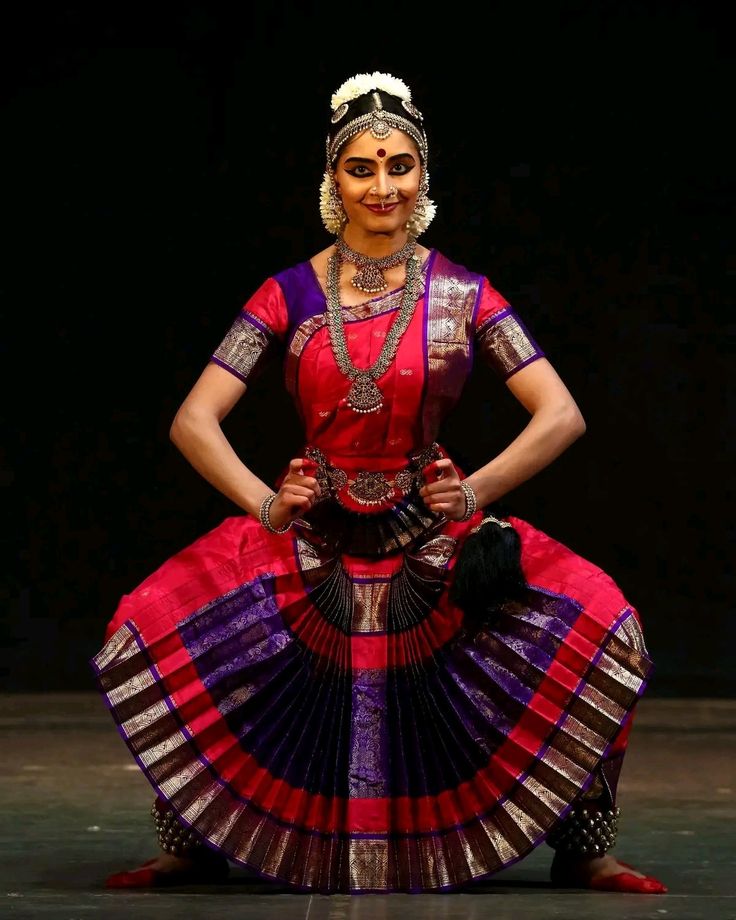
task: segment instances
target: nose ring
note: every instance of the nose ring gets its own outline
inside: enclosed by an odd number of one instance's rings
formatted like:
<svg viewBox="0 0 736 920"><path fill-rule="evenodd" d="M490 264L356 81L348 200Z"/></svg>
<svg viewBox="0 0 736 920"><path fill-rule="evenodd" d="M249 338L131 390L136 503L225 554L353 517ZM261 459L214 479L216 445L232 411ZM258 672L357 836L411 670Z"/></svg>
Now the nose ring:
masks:
<svg viewBox="0 0 736 920"><path fill-rule="evenodd" d="M398 195L398 190L394 185L390 185L385 196L379 194L377 186L373 186L369 191L377 196L377 197L386 198L392 197L394 195Z"/></svg>

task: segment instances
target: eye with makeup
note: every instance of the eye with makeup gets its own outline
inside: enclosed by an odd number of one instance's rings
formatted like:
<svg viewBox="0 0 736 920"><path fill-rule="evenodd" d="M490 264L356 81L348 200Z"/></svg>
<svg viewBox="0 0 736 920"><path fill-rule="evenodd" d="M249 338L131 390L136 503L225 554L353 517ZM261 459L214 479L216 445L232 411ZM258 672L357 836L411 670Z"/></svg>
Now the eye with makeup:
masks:
<svg viewBox="0 0 736 920"><path fill-rule="evenodd" d="M349 168L345 166L345 170L348 174L357 178L366 178L374 175L373 171L367 166L363 164L359 164ZM414 164L407 162L397 162L392 165L389 171L390 175L404 176L411 172L414 168Z"/></svg>

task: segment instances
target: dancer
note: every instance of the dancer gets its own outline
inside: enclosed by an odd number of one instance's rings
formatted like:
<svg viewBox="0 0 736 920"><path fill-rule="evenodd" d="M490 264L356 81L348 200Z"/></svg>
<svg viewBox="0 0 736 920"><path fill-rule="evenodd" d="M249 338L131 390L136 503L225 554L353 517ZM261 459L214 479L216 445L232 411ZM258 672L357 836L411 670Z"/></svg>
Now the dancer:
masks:
<svg viewBox="0 0 736 920"><path fill-rule="evenodd" d="M596 889L656 893L666 888L609 853L617 833L616 785L634 710L652 669L637 612L606 572L502 506L502 497L549 464L586 430L576 402L518 313L486 277L417 242L435 215L429 195L429 152L423 117L403 80L378 72L348 79L332 97L319 213L335 241L311 258L266 279L243 306L175 416L171 439L197 471L241 510L168 560L120 601L93 665L99 687L127 745L157 794L151 810L162 852L139 867L110 876L109 887L139 887L226 878L231 861L296 890L330 893L459 890L506 867L545 841L553 847L552 884ZM244 464L223 434L221 423L266 364L278 355L304 429L303 447L270 486ZM459 398L475 359L488 363L532 417L524 429L499 455L472 472L461 469L438 439L442 421Z"/></svg>

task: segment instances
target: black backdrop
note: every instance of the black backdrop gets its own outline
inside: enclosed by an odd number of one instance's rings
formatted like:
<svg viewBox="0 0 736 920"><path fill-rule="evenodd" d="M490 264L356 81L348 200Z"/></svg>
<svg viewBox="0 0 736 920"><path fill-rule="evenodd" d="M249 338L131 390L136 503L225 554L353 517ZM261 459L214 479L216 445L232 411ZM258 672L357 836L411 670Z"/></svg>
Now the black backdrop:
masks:
<svg viewBox="0 0 736 920"><path fill-rule="evenodd" d="M238 510L202 481L167 440L172 415L245 299L264 278L329 244L317 208L329 96L350 74L380 69L406 79L426 117L437 218L422 241L485 275L516 307L573 393L587 421L588 432L548 468L506 497L511 510L608 570L641 614L656 664L651 694L730 695L735 689L732 548L733 391L729 388L734 268L732 106L726 26L705 3L494 3L447 6L439 16L420 5L285 3L232 7L190 0L172 7L79 3L27 5L6 22L3 84L5 253L3 343L6 421L2 463L6 524L2 532L2 685L11 690L92 689L88 664L119 599L167 557ZM301 431L274 364L226 419L226 431L252 470L270 482L300 444ZM440 440L472 469L503 449L527 421L526 413L489 369L478 366Z"/></svg>

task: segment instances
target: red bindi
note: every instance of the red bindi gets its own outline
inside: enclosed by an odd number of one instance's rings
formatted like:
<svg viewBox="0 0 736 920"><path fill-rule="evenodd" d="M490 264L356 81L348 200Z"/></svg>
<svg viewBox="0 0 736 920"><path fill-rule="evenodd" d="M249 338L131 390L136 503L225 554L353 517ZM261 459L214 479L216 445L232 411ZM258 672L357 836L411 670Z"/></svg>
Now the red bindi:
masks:
<svg viewBox="0 0 736 920"><path fill-rule="evenodd" d="M379 148L377 151L377 157L382 158L386 156L386 152L384 148Z"/></svg>

